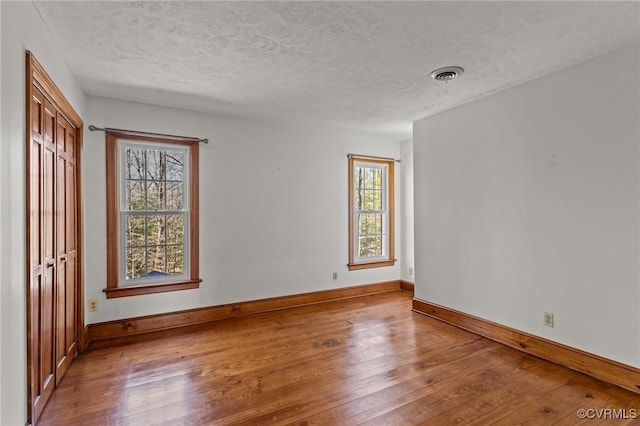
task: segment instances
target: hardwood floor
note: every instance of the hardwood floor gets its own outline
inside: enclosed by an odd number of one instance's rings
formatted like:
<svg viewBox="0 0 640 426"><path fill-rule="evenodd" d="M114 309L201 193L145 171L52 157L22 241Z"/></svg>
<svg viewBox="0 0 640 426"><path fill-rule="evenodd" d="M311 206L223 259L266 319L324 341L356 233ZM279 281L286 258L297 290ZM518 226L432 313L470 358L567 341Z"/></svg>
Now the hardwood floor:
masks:
<svg viewBox="0 0 640 426"><path fill-rule="evenodd" d="M411 311L411 294L399 291L389 293L232 319L145 336L143 340L112 347L96 348L78 357L52 396L41 417L40 425L261 425L265 424L294 425L365 425L542 424L637 424L640 420L640 396L499 344ZM586 412L591 418L579 419L578 409L592 410Z"/></svg>

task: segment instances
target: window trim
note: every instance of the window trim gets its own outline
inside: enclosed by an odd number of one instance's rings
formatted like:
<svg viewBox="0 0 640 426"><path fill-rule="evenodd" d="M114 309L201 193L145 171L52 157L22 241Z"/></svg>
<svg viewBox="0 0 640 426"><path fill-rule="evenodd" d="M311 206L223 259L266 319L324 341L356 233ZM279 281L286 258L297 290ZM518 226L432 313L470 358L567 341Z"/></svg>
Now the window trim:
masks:
<svg viewBox="0 0 640 426"><path fill-rule="evenodd" d="M109 131L106 134L106 194L107 216L107 287L103 290L108 298L124 297L198 288L202 280L199 275L199 139L184 138L140 133L133 134L125 132ZM120 189L121 185L119 170L120 161L119 140L128 141L183 146L189 147L189 166L187 171L189 178L189 194L188 247L189 275L174 281L161 280L142 284L126 285L120 282L120 275L121 261L120 257L121 245L121 233L119 224L120 212Z"/></svg>
<svg viewBox="0 0 640 426"><path fill-rule="evenodd" d="M349 155L348 168L348 181L349 245L349 262L347 266L350 271L357 270L381 267L394 266L396 261L395 256L395 191L394 168L395 163L394 159L357 155ZM356 252L355 212L354 203L355 196L354 177L355 163L367 163L382 164L387 166L387 178L386 176L387 187L385 197L387 201L388 235L388 252L384 259L380 259L372 261L359 261Z"/></svg>

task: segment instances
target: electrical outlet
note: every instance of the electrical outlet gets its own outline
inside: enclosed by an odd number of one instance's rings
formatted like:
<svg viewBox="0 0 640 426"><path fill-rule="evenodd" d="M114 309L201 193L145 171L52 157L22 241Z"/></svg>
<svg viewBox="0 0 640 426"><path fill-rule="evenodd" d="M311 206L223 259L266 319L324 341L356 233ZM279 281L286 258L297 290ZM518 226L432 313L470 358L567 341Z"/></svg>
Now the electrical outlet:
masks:
<svg viewBox="0 0 640 426"><path fill-rule="evenodd" d="M98 299L89 299L89 310L90 312L94 312L98 311Z"/></svg>
<svg viewBox="0 0 640 426"><path fill-rule="evenodd" d="M333 279L335 282L338 278L338 274L337 272L333 272Z"/></svg>
<svg viewBox="0 0 640 426"><path fill-rule="evenodd" d="M545 312L544 315L544 324L545 326L553 328L554 326L554 317L553 313L549 313Z"/></svg>
<svg viewBox="0 0 640 426"><path fill-rule="evenodd" d="M409 276L413 276L414 271L413 268L414 267L409 267L408 271L409 275Z"/></svg>

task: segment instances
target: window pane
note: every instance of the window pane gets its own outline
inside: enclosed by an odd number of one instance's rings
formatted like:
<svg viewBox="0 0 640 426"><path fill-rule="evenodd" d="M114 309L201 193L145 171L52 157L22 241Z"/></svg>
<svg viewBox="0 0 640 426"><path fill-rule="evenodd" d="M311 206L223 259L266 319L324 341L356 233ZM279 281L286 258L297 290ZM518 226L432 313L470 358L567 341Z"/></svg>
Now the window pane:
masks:
<svg viewBox="0 0 640 426"><path fill-rule="evenodd" d="M356 166L354 169L354 174L355 188L362 188L364 185L364 168L360 167L361 166Z"/></svg>
<svg viewBox="0 0 640 426"><path fill-rule="evenodd" d="M373 199L372 201L373 205L373 209L381 211L383 209L382 204L382 191L380 190L376 190L374 191L373 192Z"/></svg>
<svg viewBox="0 0 640 426"><path fill-rule="evenodd" d="M355 167L354 178L354 201L355 205L354 206L356 210L362 210L363 202L362 190L361 189L363 185L363 169L359 167Z"/></svg>
<svg viewBox="0 0 640 426"><path fill-rule="evenodd" d="M182 182L166 182L166 209L172 211L179 211L184 209L184 186Z"/></svg>
<svg viewBox="0 0 640 426"><path fill-rule="evenodd" d="M155 276L160 277L166 275L165 262L165 246L153 246L147 248L147 272L146 276L151 277Z"/></svg>
<svg viewBox="0 0 640 426"><path fill-rule="evenodd" d="M127 247L138 246L143 246L145 243L145 216L141 215L130 215L126 217L126 221L125 238Z"/></svg>
<svg viewBox="0 0 640 426"><path fill-rule="evenodd" d="M367 167L366 169L365 167L365 176L364 187L367 188L372 188L373 186L373 182L372 184L373 178L373 169Z"/></svg>
<svg viewBox="0 0 640 426"><path fill-rule="evenodd" d="M141 210L145 209L145 195L144 191L145 187L143 182L134 180L132 181L127 181L126 186L126 191L125 210Z"/></svg>
<svg viewBox="0 0 640 426"><path fill-rule="evenodd" d="M377 235L377 227L376 229L378 214L372 213L370 213L368 217L368 230L367 234L370 235Z"/></svg>
<svg viewBox="0 0 640 426"><path fill-rule="evenodd" d="M373 203L373 192L370 190L365 190L364 193L364 209L367 210L371 210L374 208Z"/></svg>
<svg viewBox="0 0 640 426"><path fill-rule="evenodd" d="M372 256L375 249L374 244L374 237L367 236L366 238L365 236L366 251L365 256Z"/></svg>
<svg viewBox="0 0 640 426"><path fill-rule="evenodd" d="M362 182L362 188L369 188L371 185L371 172L370 168L366 167L363 167L363 173L364 179Z"/></svg>
<svg viewBox="0 0 640 426"><path fill-rule="evenodd" d="M367 234L371 235L376 235L378 234L377 225L379 214L374 213L370 213L372 214L369 214L368 225L369 225Z"/></svg>
<svg viewBox="0 0 640 426"><path fill-rule="evenodd" d="M366 256L374 256L377 254L376 247L376 237L374 236L367 236L366 238L365 236L367 248Z"/></svg>
<svg viewBox="0 0 640 426"><path fill-rule="evenodd" d="M182 245L184 241L184 219L183 215L167 215L166 220L166 234L167 244L177 244Z"/></svg>
<svg viewBox="0 0 640 426"><path fill-rule="evenodd" d="M126 279L131 279L138 278L142 276L146 273L145 266L146 263L145 258L145 248L128 248L126 251Z"/></svg>
<svg viewBox="0 0 640 426"><path fill-rule="evenodd" d="M184 157L184 153L179 151L166 151L166 161L167 165L166 180L173 181L184 181L184 164L185 159Z"/></svg>
<svg viewBox="0 0 640 426"><path fill-rule="evenodd" d="M357 189L355 190L354 201L354 206L355 210L363 210L363 195L361 190Z"/></svg>
<svg viewBox="0 0 640 426"><path fill-rule="evenodd" d="M184 247L181 245L171 245L167 247L167 268L166 272L171 275L180 274L184 273Z"/></svg>
<svg viewBox="0 0 640 426"><path fill-rule="evenodd" d="M372 184L372 188L381 189L382 185L382 170L377 168L378 169L374 169L374 175Z"/></svg>
<svg viewBox="0 0 640 426"><path fill-rule="evenodd" d="M164 181L147 181L147 210L165 210L165 194Z"/></svg>
<svg viewBox="0 0 640 426"><path fill-rule="evenodd" d="M362 189L361 188L360 193L361 200L360 207L358 207L362 210L366 210L367 208L367 199L366 190Z"/></svg>
<svg viewBox="0 0 640 426"><path fill-rule="evenodd" d="M361 235L365 235L367 231L367 226L366 221L367 215L365 214L358 214L358 234Z"/></svg>
<svg viewBox="0 0 640 426"><path fill-rule="evenodd" d="M146 152L146 173L146 179L154 181L163 180L166 178L166 158L164 150L157 150L147 149Z"/></svg>
<svg viewBox="0 0 640 426"><path fill-rule="evenodd" d="M125 151L124 175L126 179L144 179L145 174L144 161L144 149L142 149L127 147Z"/></svg>
<svg viewBox="0 0 640 426"><path fill-rule="evenodd" d="M363 257L367 256L367 244L366 237L360 237L358 243L358 255L359 257Z"/></svg>
<svg viewBox="0 0 640 426"><path fill-rule="evenodd" d="M361 234L362 236L366 236L369 230L369 215L367 214L362 214L361 219L362 217L361 226L362 224Z"/></svg>
<svg viewBox="0 0 640 426"><path fill-rule="evenodd" d="M383 254L382 247L382 236L380 235L376 235L378 236L373 237L373 243L372 256L380 256Z"/></svg>
<svg viewBox="0 0 640 426"><path fill-rule="evenodd" d="M166 240L165 215L151 215L147 217L147 245L153 245L164 244Z"/></svg>

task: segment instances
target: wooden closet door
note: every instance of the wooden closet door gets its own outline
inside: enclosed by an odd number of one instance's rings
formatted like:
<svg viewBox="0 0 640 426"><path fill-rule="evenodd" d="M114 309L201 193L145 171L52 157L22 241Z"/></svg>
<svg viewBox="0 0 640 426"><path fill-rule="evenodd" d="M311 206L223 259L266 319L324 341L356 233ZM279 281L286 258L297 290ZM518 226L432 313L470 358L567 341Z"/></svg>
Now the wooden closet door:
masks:
<svg viewBox="0 0 640 426"><path fill-rule="evenodd" d="M75 245L76 236L75 219L76 210L75 197L75 168L74 164L75 146L75 128L58 112L56 138L56 212L55 216L56 230L56 272L55 289L56 327L55 331L56 345L55 359L56 363L56 385L59 383L77 352L76 335L76 306L75 299L76 273L75 262L76 258Z"/></svg>
<svg viewBox="0 0 640 426"><path fill-rule="evenodd" d="M54 346L55 338L54 316L54 283L56 266L54 248L54 209L55 197L54 190L55 168L55 145L54 140L57 112L53 106L35 86L31 102L32 116L31 124L30 169L30 254L31 280L29 293L31 300L29 305L31 316L29 335L31 363L30 362L31 391L36 419L55 388Z"/></svg>
<svg viewBox="0 0 640 426"><path fill-rule="evenodd" d="M27 119L26 157L27 205L27 289L27 309L28 423L35 425L54 389L63 377L76 354L82 349L83 330L81 257L82 251L80 204L80 175L83 122L52 80L31 53L26 51L27 87L26 115Z"/></svg>
<svg viewBox="0 0 640 426"><path fill-rule="evenodd" d="M66 288L65 292L66 298L66 321L64 326L66 355L69 364L79 351L79 345L77 337L79 333L77 320L78 316L78 271L77 267L78 253L77 243L78 239L77 217L78 211L77 196L77 165L76 160L77 144L76 135L78 130L67 121L65 151L67 159L66 164L65 184L66 188L66 226L65 230L66 240Z"/></svg>

